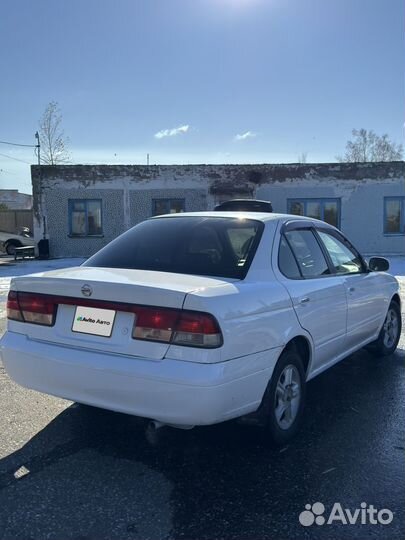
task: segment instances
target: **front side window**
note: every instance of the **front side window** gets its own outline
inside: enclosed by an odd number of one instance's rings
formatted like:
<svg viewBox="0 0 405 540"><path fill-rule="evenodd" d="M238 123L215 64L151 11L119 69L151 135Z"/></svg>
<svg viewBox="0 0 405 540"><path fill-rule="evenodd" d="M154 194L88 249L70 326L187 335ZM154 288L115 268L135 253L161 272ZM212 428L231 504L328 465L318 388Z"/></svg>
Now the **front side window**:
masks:
<svg viewBox="0 0 405 540"><path fill-rule="evenodd" d="M398 234L405 235L405 197L386 197L384 200L384 234Z"/></svg>
<svg viewBox="0 0 405 540"><path fill-rule="evenodd" d="M102 225L102 201L99 199L69 199L69 232L71 236L97 236L103 234Z"/></svg>
<svg viewBox="0 0 405 540"><path fill-rule="evenodd" d="M312 230L308 229L300 229L298 230L287 231L285 234L286 239L294 254L301 273L304 278L312 278L321 277L326 275L330 275L330 269L320 246Z"/></svg>
<svg viewBox="0 0 405 540"><path fill-rule="evenodd" d="M336 273L341 274L361 273L364 270L362 261L358 253L356 252L342 241L333 235L323 231L317 231L330 257Z"/></svg>
<svg viewBox="0 0 405 540"><path fill-rule="evenodd" d="M169 199L163 198L161 199L153 199L152 204L152 215L155 216L166 214L180 213L185 212L185 199Z"/></svg>
<svg viewBox="0 0 405 540"><path fill-rule="evenodd" d="M177 217L164 217L145 221L134 227L113 241L87 261L84 266L134 269L234 278L244 279L255 254L264 226L262 222L247 219L181 216Z"/></svg>
<svg viewBox="0 0 405 540"><path fill-rule="evenodd" d="M340 199L290 199L288 202L288 211L290 214L299 215L321 220L338 228L340 224Z"/></svg>

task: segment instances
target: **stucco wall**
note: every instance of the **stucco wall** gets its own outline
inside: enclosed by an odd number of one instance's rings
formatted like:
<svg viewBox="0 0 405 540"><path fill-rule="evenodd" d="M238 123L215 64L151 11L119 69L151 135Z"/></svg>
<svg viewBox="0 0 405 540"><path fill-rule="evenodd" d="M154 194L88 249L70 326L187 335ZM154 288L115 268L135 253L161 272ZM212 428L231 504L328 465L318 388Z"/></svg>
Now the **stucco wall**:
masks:
<svg viewBox="0 0 405 540"><path fill-rule="evenodd" d="M46 217L46 235L50 238L51 256L89 256L116 236L133 225L152 215L152 198L185 198L186 211L212 209L217 202L237 197L266 199L271 200L275 211L286 213L288 198L339 198L341 202L341 228L364 253L405 255L405 236L387 236L383 235L384 196L405 196L405 162L391 163L258 165L199 165L177 166L73 165L32 167L32 177L34 200L34 231L36 240L42 239ZM88 198L101 198L103 202L103 220L104 236L100 238L69 238L68 198Z"/></svg>

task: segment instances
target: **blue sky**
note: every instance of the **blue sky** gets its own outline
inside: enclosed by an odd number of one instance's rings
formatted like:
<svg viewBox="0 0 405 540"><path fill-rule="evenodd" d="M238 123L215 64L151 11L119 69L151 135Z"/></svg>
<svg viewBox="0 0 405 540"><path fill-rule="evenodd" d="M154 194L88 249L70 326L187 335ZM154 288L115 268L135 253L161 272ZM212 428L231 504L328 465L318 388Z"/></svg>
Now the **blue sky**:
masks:
<svg viewBox="0 0 405 540"><path fill-rule="evenodd" d="M308 152L308 162L332 161L342 152L353 127L373 129L378 133L387 133L397 142L403 142L405 111L405 2L400 0L36 0L2 0L0 16L0 140L31 144L41 115L49 101L56 100L62 109L64 130L69 137L73 163L145 163L149 151L151 163L197 163L296 162L301 153ZM17 161L34 162L32 150L0 145L0 168L0 186L30 192L30 174L28 164Z"/></svg>

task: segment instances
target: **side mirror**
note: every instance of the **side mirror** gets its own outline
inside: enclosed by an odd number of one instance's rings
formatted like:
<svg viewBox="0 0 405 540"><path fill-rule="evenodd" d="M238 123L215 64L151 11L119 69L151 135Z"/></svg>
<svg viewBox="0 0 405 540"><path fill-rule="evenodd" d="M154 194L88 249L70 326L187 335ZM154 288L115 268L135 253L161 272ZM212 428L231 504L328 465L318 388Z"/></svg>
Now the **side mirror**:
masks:
<svg viewBox="0 0 405 540"><path fill-rule="evenodd" d="M389 267L389 262L387 259L380 257L371 257L369 261L368 266L370 271L388 271Z"/></svg>

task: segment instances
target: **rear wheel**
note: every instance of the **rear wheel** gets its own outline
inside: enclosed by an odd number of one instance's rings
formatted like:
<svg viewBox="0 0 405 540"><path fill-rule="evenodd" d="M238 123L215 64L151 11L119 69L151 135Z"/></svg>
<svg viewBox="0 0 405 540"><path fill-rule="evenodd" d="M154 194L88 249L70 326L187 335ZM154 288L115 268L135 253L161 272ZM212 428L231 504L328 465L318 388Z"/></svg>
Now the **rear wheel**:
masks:
<svg viewBox="0 0 405 540"><path fill-rule="evenodd" d="M396 349L400 338L402 325L400 308L397 302L392 301L389 308L378 338L372 345L370 349L376 356L387 356L393 353Z"/></svg>
<svg viewBox="0 0 405 540"><path fill-rule="evenodd" d="M271 440L278 445L282 445L291 439L298 430L304 407L306 390L305 373L300 355L293 349L284 352L279 359L274 371L272 378L266 391L267 427Z"/></svg>

